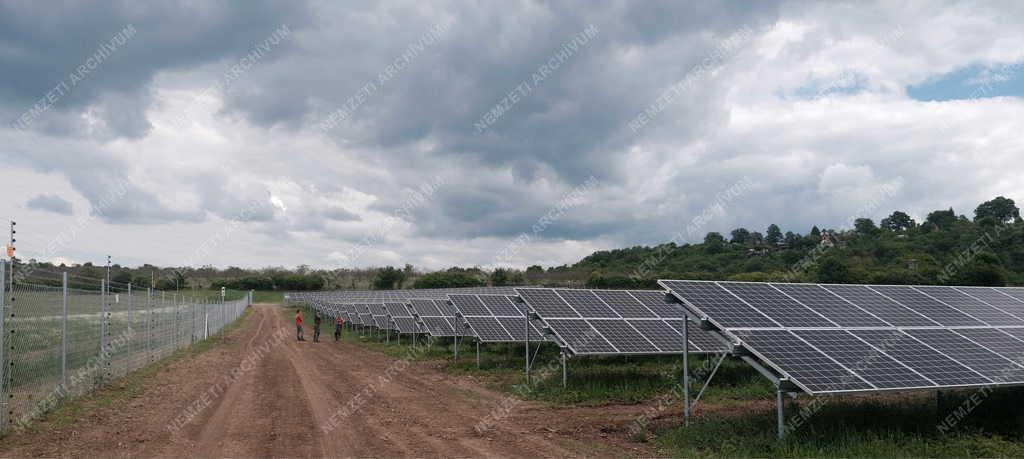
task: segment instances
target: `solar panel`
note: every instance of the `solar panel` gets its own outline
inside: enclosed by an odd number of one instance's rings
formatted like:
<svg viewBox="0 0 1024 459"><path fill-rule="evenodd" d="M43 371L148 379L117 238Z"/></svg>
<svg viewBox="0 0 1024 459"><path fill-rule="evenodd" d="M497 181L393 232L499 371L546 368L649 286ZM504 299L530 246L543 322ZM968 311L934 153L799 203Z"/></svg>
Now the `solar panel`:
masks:
<svg viewBox="0 0 1024 459"><path fill-rule="evenodd" d="M580 317L559 295L555 294L553 290L547 289L521 288L516 290L519 294L530 306L535 311L540 315L544 317L559 318L576 318Z"/></svg>
<svg viewBox="0 0 1024 459"><path fill-rule="evenodd" d="M499 323L497 319L493 317L473 316L463 318L466 322L474 331L476 336L480 341L489 342L509 342L513 341L512 335Z"/></svg>
<svg viewBox="0 0 1024 459"><path fill-rule="evenodd" d="M611 344L617 349L619 353L657 353L662 351L653 344L631 326L628 322L620 320L611 319L609 320L588 320L589 324L593 327Z"/></svg>
<svg viewBox="0 0 1024 459"><path fill-rule="evenodd" d="M566 289L520 289L526 304L535 309L538 315L573 354L655 354L684 352L681 329L683 321L675 318L685 316L681 305L666 303L667 296L664 292ZM583 316L578 318L587 323L593 332L602 336L601 344L588 348L568 345L566 337L578 336L584 328L579 322L545 314L544 310L551 314L567 314L566 305ZM730 346L697 326L690 329L690 353L727 352ZM658 310L673 318L670 323L658 316ZM656 308L649 307L639 298L659 304ZM602 342L607 342L613 349L606 349ZM533 303L538 297L542 303ZM564 330L559 327L571 327Z"/></svg>
<svg viewBox="0 0 1024 459"><path fill-rule="evenodd" d="M684 348L684 343L682 334L663 320L653 319L655 320L634 319L626 321L645 337L661 350L667 352L682 352ZM691 346L692 350L701 350L700 348L692 349L698 346Z"/></svg>
<svg viewBox="0 0 1024 459"><path fill-rule="evenodd" d="M1020 340L1024 341L1024 329L1014 328L1010 329L1004 328L1000 328L999 330L1012 336Z"/></svg>
<svg viewBox="0 0 1024 459"><path fill-rule="evenodd" d="M509 332L514 342L525 342L525 337L524 333L525 325L525 318L497 317L498 322ZM531 321L529 338L531 342L547 341L549 339L541 333L535 321Z"/></svg>
<svg viewBox="0 0 1024 459"><path fill-rule="evenodd" d="M986 385L992 382L980 374L898 330L851 330L850 332L876 348L884 350L888 355L901 362L932 381L941 386L953 386Z"/></svg>
<svg viewBox="0 0 1024 459"><path fill-rule="evenodd" d="M870 390L874 387L824 354L786 330L767 329L763 330L747 330L737 331L736 335L746 343L768 363L781 373L790 377L793 383L800 386L809 393L844 392Z"/></svg>
<svg viewBox="0 0 1024 459"><path fill-rule="evenodd" d="M660 284L669 290L681 300L688 302L701 313L721 327L726 328L748 328L779 327L779 324L751 307L714 282L680 281L659 281Z"/></svg>
<svg viewBox="0 0 1024 459"><path fill-rule="evenodd" d="M779 324L786 327L832 327L838 325L814 312L768 284L759 283L719 282L719 286L729 291L772 319Z"/></svg>
<svg viewBox="0 0 1024 459"><path fill-rule="evenodd" d="M910 286L871 286L872 289L898 302L908 308L945 326L978 326L985 324L970 317L959 311L923 294Z"/></svg>
<svg viewBox="0 0 1024 459"><path fill-rule="evenodd" d="M578 354L615 354L619 351L602 337L599 332L582 319L548 319L547 322L563 344Z"/></svg>
<svg viewBox="0 0 1024 459"><path fill-rule="evenodd" d="M457 309L447 300L434 300L436 305L444 316L450 317L454 317L457 313Z"/></svg>
<svg viewBox="0 0 1024 459"><path fill-rule="evenodd" d="M731 345L725 343L710 332L703 330L691 321L687 335L691 344L691 354L694 348L703 353L716 353L731 351ZM676 330L681 336L685 321L681 319L666 319L665 322Z"/></svg>
<svg viewBox="0 0 1024 459"><path fill-rule="evenodd" d="M665 318L684 318L684 310L678 303L669 300L668 295L662 291L645 291L631 290L629 293L655 314L660 317Z"/></svg>
<svg viewBox="0 0 1024 459"><path fill-rule="evenodd" d="M1024 300L1024 288L1016 287L999 287L994 289L996 290L1023 302Z"/></svg>
<svg viewBox="0 0 1024 459"><path fill-rule="evenodd" d="M913 329L905 332L927 345L949 356L993 381L999 382L1024 381L1024 368L950 330L934 329Z"/></svg>
<svg viewBox="0 0 1024 459"><path fill-rule="evenodd" d="M419 320L423 323L429 334L435 337L448 337L457 336L453 325L451 319L440 317L423 317Z"/></svg>
<svg viewBox="0 0 1024 459"><path fill-rule="evenodd" d="M647 307L639 300L627 291L605 290L595 290L593 293L602 301L607 304L621 316L625 318L654 318L658 316ZM664 293L659 295L664 297Z"/></svg>
<svg viewBox="0 0 1024 459"><path fill-rule="evenodd" d="M519 310L509 298L509 297L502 295L478 295L477 297L487 308L491 313L491 315L509 317L522 316L523 312Z"/></svg>
<svg viewBox="0 0 1024 459"><path fill-rule="evenodd" d="M989 305L999 309L1019 319L1024 319L1024 303L993 288L987 287L955 287L956 290L960 292L982 301Z"/></svg>
<svg viewBox="0 0 1024 459"><path fill-rule="evenodd" d="M613 311L592 292L587 290L577 290L557 289L553 291L559 296L577 312L581 317L590 318L614 318L619 316Z"/></svg>
<svg viewBox="0 0 1024 459"><path fill-rule="evenodd" d="M978 299L951 287L939 286L920 286L915 288L923 293L983 322L988 325L995 326L1024 325L1023 321Z"/></svg>
<svg viewBox="0 0 1024 459"><path fill-rule="evenodd" d="M426 299L411 299L410 302L415 313L420 316L442 316L441 312L435 304L434 300Z"/></svg>
<svg viewBox="0 0 1024 459"><path fill-rule="evenodd" d="M891 326L934 326L939 324L903 306L865 286L859 285L829 284L820 286L846 300L871 313Z"/></svg>
<svg viewBox="0 0 1024 459"><path fill-rule="evenodd" d="M1021 363L1024 358L1024 342L1010 334L1004 332L998 329L957 329L956 333L980 345L989 350L998 354L1009 361Z"/></svg>
<svg viewBox="0 0 1024 459"><path fill-rule="evenodd" d="M883 327L888 325L869 313L823 288L817 285L809 284L795 284L777 283L773 286L811 309L841 326L848 327Z"/></svg>
<svg viewBox="0 0 1024 459"><path fill-rule="evenodd" d="M491 316L491 313L476 295L459 294L457 295L451 295L450 298L457 311L464 316Z"/></svg>
<svg viewBox="0 0 1024 459"><path fill-rule="evenodd" d="M416 334L421 332L418 324L414 318L410 317L392 317L393 324L397 329L399 333L406 334Z"/></svg>
<svg viewBox="0 0 1024 459"><path fill-rule="evenodd" d="M876 349L843 330L796 330L792 332L819 350L826 354L869 383L880 389L903 388L922 388L935 387L935 384L901 363L884 354L884 349Z"/></svg>

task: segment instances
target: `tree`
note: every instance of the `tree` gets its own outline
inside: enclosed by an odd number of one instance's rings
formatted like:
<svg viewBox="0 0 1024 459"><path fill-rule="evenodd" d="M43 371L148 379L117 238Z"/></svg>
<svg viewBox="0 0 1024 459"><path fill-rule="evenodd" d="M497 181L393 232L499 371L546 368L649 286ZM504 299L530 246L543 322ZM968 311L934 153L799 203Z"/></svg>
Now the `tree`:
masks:
<svg viewBox="0 0 1024 459"><path fill-rule="evenodd" d="M188 286L188 281L185 270L174 270L172 273L171 279L179 290L185 290Z"/></svg>
<svg viewBox="0 0 1024 459"><path fill-rule="evenodd" d="M902 232L915 227L916 223L909 215L901 211L894 211L889 217L882 219L880 228L894 232Z"/></svg>
<svg viewBox="0 0 1024 459"><path fill-rule="evenodd" d="M774 247L779 246L783 241L783 234L781 231L780 227L775 224L770 224L766 231L765 237L765 241L769 246Z"/></svg>
<svg viewBox="0 0 1024 459"><path fill-rule="evenodd" d="M982 219L987 217L991 217L997 222L1004 224L1012 222L1021 222L1020 211L1013 200L1000 196L981 204L975 209L975 214L974 221L977 222Z"/></svg>
<svg viewBox="0 0 1024 459"><path fill-rule="evenodd" d="M378 271L373 282L373 288L380 290L390 290L400 286L405 279L405 275L403 271L391 266L388 266Z"/></svg>
<svg viewBox="0 0 1024 459"><path fill-rule="evenodd" d="M725 242L725 238L720 233L714 232L708 232L704 239L704 248L706 252L710 254L722 252Z"/></svg>
<svg viewBox="0 0 1024 459"><path fill-rule="evenodd" d="M543 266L537 265L531 265L526 269L526 273L529 274L543 274L544 270Z"/></svg>
<svg viewBox="0 0 1024 459"><path fill-rule="evenodd" d="M417 278L412 287L419 289L440 288L480 287L485 284L479 277L461 272L456 272L448 271L446 272L439 272L429 273Z"/></svg>
<svg viewBox="0 0 1024 459"><path fill-rule="evenodd" d="M957 217L953 209L951 208L947 210L937 210L929 213L926 219L926 222L938 228L943 229L950 228L957 221Z"/></svg>
<svg viewBox="0 0 1024 459"><path fill-rule="evenodd" d="M756 247L762 247L764 244L764 236L759 232L755 231L750 234L749 241L749 245Z"/></svg>
<svg viewBox="0 0 1024 459"><path fill-rule="evenodd" d="M988 253L982 253L977 255L976 259L972 262L962 267L952 278L951 285L984 286L1002 286L1006 285L1007 275L1006 269L1003 267L997 257Z"/></svg>
<svg viewBox="0 0 1024 459"><path fill-rule="evenodd" d="M709 245L720 245L725 243L725 239L720 233L716 232L710 232L706 234L704 240L704 244Z"/></svg>
<svg viewBox="0 0 1024 459"><path fill-rule="evenodd" d="M791 231L787 231L784 237L784 241L788 248L796 248L799 244L801 240L801 236Z"/></svg>
<svg viewBox="0 0 1024 459"><path fill-rule="evenodd" d="M855 232L862 235L873 235L878 232L878 228L875 224L872 219L868 218L857 218L854 223Z"/></svg>
<svg viewBox="0 0 1024 459"><path fill-rule="evenodd" d="M743 245L749 242L750 237L750 233L748 229L742 228L738 228L731 231L731 242L737 244Z"/></svg>
<svg viewBox="0 0 1024 459"><path fill-rule="evenodd" d="M816 271L816 277L818 282L823 283L846 283L850 281L850 269L841 261L834 257L830 257L819 262Z"/></svg>
<svg viewBox="0 0 1024 459"><path fill-rule="evenodd" d="M492 273L490 277L490 282L492 286L504 286L509 285L510 277L507 269L503 268L496 268Z"/></svg>

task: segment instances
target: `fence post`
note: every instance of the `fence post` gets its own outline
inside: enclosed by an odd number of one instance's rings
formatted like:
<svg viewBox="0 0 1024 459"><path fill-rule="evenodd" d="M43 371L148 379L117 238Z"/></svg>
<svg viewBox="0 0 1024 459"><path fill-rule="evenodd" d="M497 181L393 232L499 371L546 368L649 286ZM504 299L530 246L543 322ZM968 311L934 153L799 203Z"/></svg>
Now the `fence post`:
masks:
<svg viewBox="0 0 1024 459"><path fill-rule="evenodd" d="M147 288L147 309L149 309L149 316L146 321L147 325L147 360L152 364L152 332L153 310L153 301L152 288Z"/></svg>
<svg viewBox="0 0 1024 459"><path fill-rule="evenodd" d="M8 385L7 364L5 358L5 348L10 344L7 344L6 329L6 321L7 315L6 310L7 280L7 262L0 259L0 431L5 431L7 426L8 398L9 400L8 392L10 389Z"/></svg>
<svg viewBox="0 0 1024 459"><path fill-rule="evenodd" d="M68 272L62 272L62 281L63 307L61 331L61 379L65 392L68 390L67 386L68 382L67 375L67 348L68 302L69 298L68 281Z"/></svg>
<svg viewBox="0 0 1024 459"><path fill-rule="evenodd" d="M174 295L174 314L175 328L172 349L177 350L179 346L180 342L180 306L177 301L177 295ZM185 297L182 297L183 302Z"/></svg>
<svg viewBox="0 0 1024 459"><path fill-rule="evenodd" d="M105 280L101 280L101 309L100 313L101 317L100 344L99 342L100 350L101 369L100 380L102 381L105 375L107 362L106 354L107 312L107 305L108 287Z"/></svg>

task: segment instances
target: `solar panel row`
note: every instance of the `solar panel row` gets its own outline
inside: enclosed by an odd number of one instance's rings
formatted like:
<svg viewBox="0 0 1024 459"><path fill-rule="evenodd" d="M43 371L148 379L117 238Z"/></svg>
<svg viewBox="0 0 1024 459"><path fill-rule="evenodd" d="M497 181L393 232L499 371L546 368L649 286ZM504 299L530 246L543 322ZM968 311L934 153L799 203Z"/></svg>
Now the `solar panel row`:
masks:
<svg viewBox="0 0 1024 459"><path fill-rule="evenodd" d="M516 297L504 295L450 295L451 303L463 322L481 342L526 342L527 333L525 310L518 305ZM529 337L531 342L550 341L549 337L542 333L543 324L535 320L530 322Z"/></svg>
<svg viewBox="0 0 1024 459"><path fill-rule="evenodd" d="M1024 290L1012 288L980 288L927 286L820 285L685 281L666 280L659 282L696 313L701 314L769 366L810 394L888 390L1024 384Z"/></svg>
<svg viewBox="0 0 1024 459"><path fill-rule="evenodd" d="M1014 288L973 288L938 286L897 286L802 284L695 281L669 281L661 282L669 291L724 329L766 328L919 327L969 327L1024 326L1024 292Z"/></svg>
<svg viewBox="0 0 1024 459"><path fill-rule="evenodd" d="M516 288L524 301L543 321L562 345L575 355L630 354L678 354L687 349L692 353L724 352L729 348L723 341L695 326L688 328L689 346L683 341L684 311L679 305L669 302L663 292L642 291Z"/></svg>

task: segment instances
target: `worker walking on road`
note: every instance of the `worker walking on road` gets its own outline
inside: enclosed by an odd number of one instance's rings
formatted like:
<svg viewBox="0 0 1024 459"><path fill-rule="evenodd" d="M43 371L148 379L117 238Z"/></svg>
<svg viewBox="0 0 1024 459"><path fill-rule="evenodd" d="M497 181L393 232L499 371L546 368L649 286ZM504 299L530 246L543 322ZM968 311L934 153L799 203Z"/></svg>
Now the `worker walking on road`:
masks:
<svg viewBox="0 0 1024 459"><path fill-rule="evenodd" d="M304 341L303 325L303 318L302 320L301 310L296 310L295 322L297 329L297 341Z"/></svg>
<svg viewBox="0 0 1024 459"><path fill-rule="evenodd" d="M319 342L320 333L321 329L321 324L322 320L319 312L316 312L314 319L314 342Z"/></svg>
<svg viewBox="0 0 1024 459"><path fill-rule="evenodd" d="M335 341L338 342L341 336L344 322L342 316L337 316L336 321L334 335Z"/></svg>

